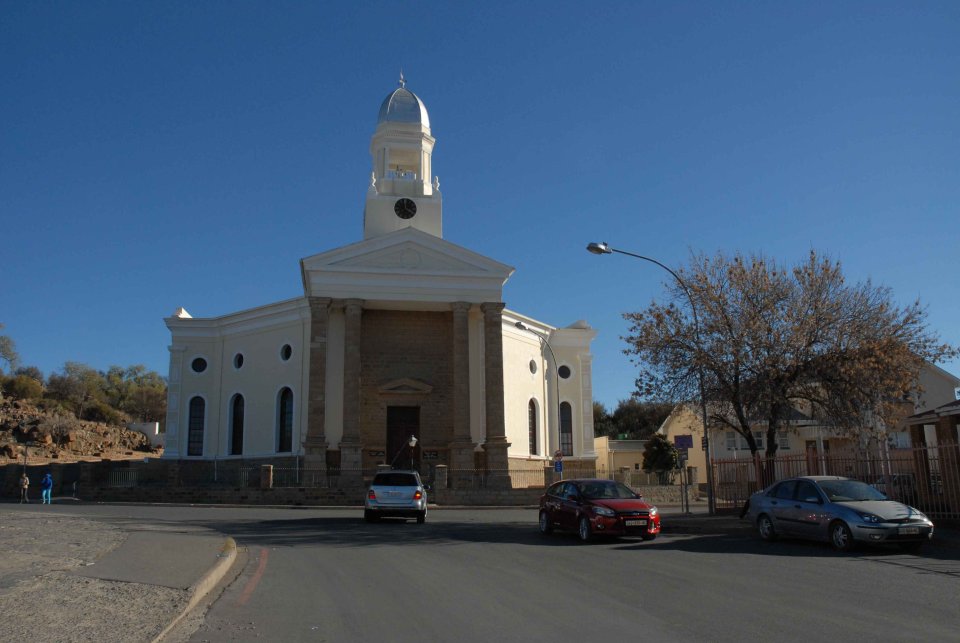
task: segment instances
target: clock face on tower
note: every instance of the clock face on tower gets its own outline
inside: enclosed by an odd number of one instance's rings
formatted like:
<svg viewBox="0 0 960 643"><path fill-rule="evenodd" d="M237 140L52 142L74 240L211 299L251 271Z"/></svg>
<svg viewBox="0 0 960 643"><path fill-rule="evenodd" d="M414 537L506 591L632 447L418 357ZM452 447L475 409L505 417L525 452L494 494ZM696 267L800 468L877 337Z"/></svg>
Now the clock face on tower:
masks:
<svg viewBox="0 0 960 643"><path fill-rule="evenodd" d="M408 198L402 198L397 200L394 207L395 212L397 216L403 219L409 219L416 215L417 209L416 203L412 200Z"/></svg>

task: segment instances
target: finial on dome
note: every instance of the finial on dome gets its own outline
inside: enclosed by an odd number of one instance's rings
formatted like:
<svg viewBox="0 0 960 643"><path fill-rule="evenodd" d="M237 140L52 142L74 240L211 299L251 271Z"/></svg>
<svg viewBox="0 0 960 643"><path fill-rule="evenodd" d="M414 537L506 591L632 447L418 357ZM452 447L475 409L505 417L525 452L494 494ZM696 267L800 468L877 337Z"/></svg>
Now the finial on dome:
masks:
<svg viewBox="0 0 960 643"><path fill-rule="evenodd" d="M401 88L405 88L405 83L406 83L403 72L401 67L400 72L399 85Z"/></svg>

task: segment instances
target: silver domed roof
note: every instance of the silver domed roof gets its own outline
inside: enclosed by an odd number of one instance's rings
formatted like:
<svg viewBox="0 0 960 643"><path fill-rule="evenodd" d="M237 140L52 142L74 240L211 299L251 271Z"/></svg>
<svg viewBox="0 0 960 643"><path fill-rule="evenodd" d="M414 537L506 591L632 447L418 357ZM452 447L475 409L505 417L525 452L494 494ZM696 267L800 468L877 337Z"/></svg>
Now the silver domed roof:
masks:
<svg viewBox="0 0 960 643"><path fill-rule="evenodd" d="M386 122L419 123L426 128L430 128L429 117L423 101L412 92L405 88L405 81L401 73L400 86L385 98L380 108L377 124Z"/></svg>

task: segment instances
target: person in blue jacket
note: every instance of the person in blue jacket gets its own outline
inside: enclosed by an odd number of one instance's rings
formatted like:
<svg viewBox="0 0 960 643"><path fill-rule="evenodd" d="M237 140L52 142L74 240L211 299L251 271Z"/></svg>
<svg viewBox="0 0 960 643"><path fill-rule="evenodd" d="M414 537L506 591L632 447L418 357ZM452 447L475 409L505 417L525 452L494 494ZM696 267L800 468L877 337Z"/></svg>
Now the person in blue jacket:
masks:
<svg viewBox="0 0 960 643"><path fill-rule="evenodd" d="M51 504L51 495L53 484L53 479L51 473L47 472L43 477L40 484L42 492L42 504Z"/></svg>

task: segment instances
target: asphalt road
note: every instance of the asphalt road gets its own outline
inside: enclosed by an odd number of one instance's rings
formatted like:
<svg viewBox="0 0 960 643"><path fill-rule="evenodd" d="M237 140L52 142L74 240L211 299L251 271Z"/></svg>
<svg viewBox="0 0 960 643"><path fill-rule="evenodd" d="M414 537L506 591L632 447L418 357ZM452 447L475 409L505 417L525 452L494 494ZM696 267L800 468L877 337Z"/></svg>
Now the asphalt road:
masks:
<svg viewBox="0 0 960 643"><path fill-rule="evenodd" d="M99 506L85 509L110 521L164 521L210 527L234 537L245 552L239 572L214 603L191 641L553 641L640 638L656 641L807 641L822 638L883 641L923 640L960 641L960 550L930 547L918 556L887 549L839 555L823 544L796 542L761 543L755 536L670 533L650 542L628 539L584 545L570 534L539 535L534 510L431 510L426 525L385 521L373 525L363 522L359 510Z"/></svg>

